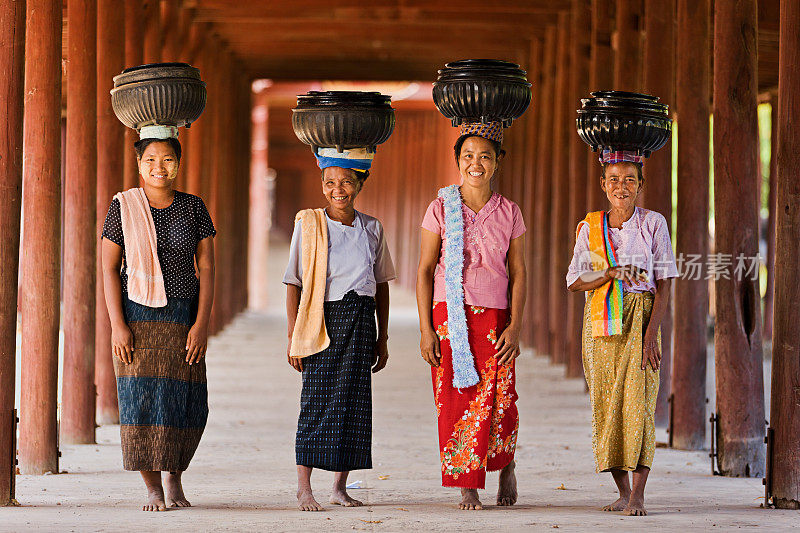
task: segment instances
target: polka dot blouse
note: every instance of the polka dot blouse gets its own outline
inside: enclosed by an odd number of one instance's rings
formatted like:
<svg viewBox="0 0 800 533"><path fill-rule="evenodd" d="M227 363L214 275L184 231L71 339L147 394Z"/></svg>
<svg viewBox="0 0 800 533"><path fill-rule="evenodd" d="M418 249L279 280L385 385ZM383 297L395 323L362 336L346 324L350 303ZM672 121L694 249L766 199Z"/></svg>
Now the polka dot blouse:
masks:
<svg viewBox="0 0 800 533"><path fill-rule="evenodd" d="M161 209L150 207L154 222L157 238L157 253L164 278L165 288L167 297L178 298L196 298L199 293L199 281L196 275L194 262L197 245L201 240L217 234L212 220L202 199L197 196L176 191L173 201L168 207ZM127 278L124 254L125 245L123 236L119 201L115 198L110 205L104 224L101 236L123 247L123 264L121 272L122 288L123 292L127 292Z"/></svg>

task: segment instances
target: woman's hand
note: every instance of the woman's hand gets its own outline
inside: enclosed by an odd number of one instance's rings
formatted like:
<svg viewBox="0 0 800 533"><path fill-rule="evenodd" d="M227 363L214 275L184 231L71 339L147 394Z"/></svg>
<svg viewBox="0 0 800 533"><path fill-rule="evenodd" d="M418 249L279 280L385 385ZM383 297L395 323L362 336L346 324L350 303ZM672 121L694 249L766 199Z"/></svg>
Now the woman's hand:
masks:
<svg viewBox="0 0 800 533"><path fill-rule="evenodd" d="M388 348L388 338L381 338L379 337L376 344L374 356L375 357L372 372L376 373L381 370L386 366L389 357Z"/></svg>
<svg viewBox="0 0 800 533"><path fill-rule="evenodd" d="M506 364L514 360L520 355L519 338L520 331L518 327L508 325L500 336L494 346L497 351L495 357L500 365Z"/></svg>
<svg viewBox="0 0 800 533"><path fill-rule="evenodd" d="M431 367L440 367L441 357L439 344L439 340L435 332L431 327L421 332L420 350L423 358Z"/></svg>
<svg viewBox="0 0 800 533"><path fill-rule="evenodd" d="M634 285L641 281L648 281L648 272L634 265L619 265L617 266L606 268L606 272L609 278L620 280L630 285Z"/></svg>
<svg viewBox="0 0 800 533"><path fill-rule="evenodd" d="M186 347L187 352L186 361L190 365L200 360L205 355L207 348L208 333L207 326L201 323L197 322L192 326L187 336Z"/></svg>
<svg viewBox="0 0 800 533"><path fill-rule="evenodd" d="M122 362L126 364L131 364L134 350L134 340L133 335L129 327L124 323L116 326L112 326L112 332L111 336L112 346L112 353Z"/></svg>
<svg viewBox="0 0 800 533"><path fill-rule="evenodd" d="M290 336L288 343L287 350L287 361L296 371L301 372L303 371L303 367L302 358L290 356L291 351L291 347L292 341Z"/></svg>
<svg viewBox="0 0 800 533"><path fill-rule="evenodd" d="M648 361L653 369L654 370L658 370L660 366L661 353L659 347L657 333L657 327L656 329L656 333L651 333L651 328L648 327L644 335L642 355L641 369L645 371Z"/></svg>

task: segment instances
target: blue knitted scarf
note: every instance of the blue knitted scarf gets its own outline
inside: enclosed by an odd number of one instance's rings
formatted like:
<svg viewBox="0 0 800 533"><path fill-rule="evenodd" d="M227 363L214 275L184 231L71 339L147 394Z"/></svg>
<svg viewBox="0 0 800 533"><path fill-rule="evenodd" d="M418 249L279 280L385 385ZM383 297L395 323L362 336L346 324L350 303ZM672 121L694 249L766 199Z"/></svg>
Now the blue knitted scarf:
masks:
<svg viewBox="0 0 800 533"><path fill-rule="evenodd" d="M474 359L469 343L464 304L463 277L464 257L464 230L461 195L458 184L439 189L438 196L443 198L445 225L445 279L448 326L448 335L452 352L453 386L459 389L475 385L480 381L476 371Z"/></svg>

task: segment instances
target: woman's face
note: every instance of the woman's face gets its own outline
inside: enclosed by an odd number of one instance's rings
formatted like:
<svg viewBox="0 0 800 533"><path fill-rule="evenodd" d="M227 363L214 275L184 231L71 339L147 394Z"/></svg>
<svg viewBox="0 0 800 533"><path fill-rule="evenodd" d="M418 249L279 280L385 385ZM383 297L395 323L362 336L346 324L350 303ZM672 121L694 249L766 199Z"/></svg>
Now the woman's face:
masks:
<svg viewBox="0 0 800 533"><path fill-rule="evenodd" d="M146 148L138 162L140 174L147 185L156 188L171 188L177 175L179 165L178 160L171 146L165 142L152 142Z"/></svg>
<svg viewBox="0 0 800 533"><path fill-rule="evenodd" d="M498 166L498 159L493 146L491 142L481 137L475 136L467 138L463 143L459 157L458 164L463 183L477 188L481 188L487 186Z"/></svg>
<svg viewBox="0 0 800 533"><path fill-rule="evenodd" d="M631 209L634 205L641 188L636 165L629 162L622 162L607 165L605 172L605 177L601 182L601 187L606 194L611 206L618 209L627 210Z"/></svg>
<svg viewBox="0 0 800 533"><path fill-rule="evenodd" d="M322 191L330 206L336 209L344 209L353 208L354 201L361 188L361 182L357 177L353 170L334 166L323 169L322 186Z"/></svg>

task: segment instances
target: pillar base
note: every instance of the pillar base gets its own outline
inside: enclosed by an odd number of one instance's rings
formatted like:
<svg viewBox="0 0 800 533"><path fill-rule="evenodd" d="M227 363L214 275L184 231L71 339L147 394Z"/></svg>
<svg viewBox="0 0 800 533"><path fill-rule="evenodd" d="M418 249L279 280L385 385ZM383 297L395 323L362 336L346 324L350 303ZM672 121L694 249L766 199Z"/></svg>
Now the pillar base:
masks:
<svg viewBox="0 0 800 533"><path fill-rule="evenodd" d="M796 510L800 509L800 501L792 499L786 498L781 498L773 497L773 504L775 508L780 509L785 509Z"/></svg>
<svg viewBox="0 0 800 533"><path fill-rule="evenodd" d="M114 409L102 409L98 408L97 413L97 423L100 425L118 425L120 421L119 416L118 410Z"/></svg>
<svg viewBox="0 0 800 533"><path fill-rule="evenodd" d="M740 439L720 439L719 443L718 460L720 473L724 476L735 477L764 477L766 469L766 450L763 437Z"/></svg>

